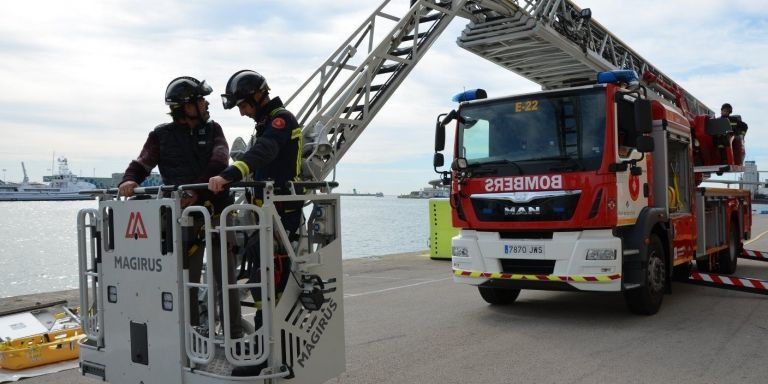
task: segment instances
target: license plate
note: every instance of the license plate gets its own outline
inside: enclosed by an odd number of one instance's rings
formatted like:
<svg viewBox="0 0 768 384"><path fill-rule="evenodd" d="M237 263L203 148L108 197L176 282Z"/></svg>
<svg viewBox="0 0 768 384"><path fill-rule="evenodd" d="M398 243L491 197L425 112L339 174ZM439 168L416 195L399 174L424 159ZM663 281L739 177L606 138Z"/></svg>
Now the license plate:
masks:
<svg viewBox="0 0 768 384"><path fill-rule="evenodd" d="M530 255L544 255L544 245L526 244L517 244L515 245L504 245L504 254Z"/></svg>

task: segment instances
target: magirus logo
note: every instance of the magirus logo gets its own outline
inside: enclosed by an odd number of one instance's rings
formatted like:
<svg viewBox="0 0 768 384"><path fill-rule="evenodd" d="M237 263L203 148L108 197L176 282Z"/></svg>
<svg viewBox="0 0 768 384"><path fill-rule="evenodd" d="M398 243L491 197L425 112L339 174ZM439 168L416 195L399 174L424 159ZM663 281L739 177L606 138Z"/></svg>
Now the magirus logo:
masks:
<svg viewBox="0 0 768 384"><path fill-rule="evenodd" d="M125 234L125 238L142 239L147 239L147 232L140 212L131 212Z"/></svg>

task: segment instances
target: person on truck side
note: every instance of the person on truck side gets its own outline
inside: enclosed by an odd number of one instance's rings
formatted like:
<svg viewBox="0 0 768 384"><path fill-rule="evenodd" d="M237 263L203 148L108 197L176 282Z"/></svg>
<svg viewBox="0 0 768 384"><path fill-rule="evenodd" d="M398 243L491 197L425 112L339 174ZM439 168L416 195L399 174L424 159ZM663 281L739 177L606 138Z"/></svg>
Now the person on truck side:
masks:
<svg viewBox="0 0 768 384"><path fill-rule="evenodd" d="M241 116L247 116L256 122L254 137L248 150L239 160L209 180L209 189L215 193L222 192L228 183L240 181L252 173L254 181L274 180L276 194L290 194L286 183L300 180L301 160L302 130L295 116L283 107L283 103L279 97L270 98L269 93L270 89L264 77L253 70L241 70L232 75L226 85L226 93L222 94L223 108L228 109L238 107ZM279 202L275 204L283 226L291 241L295 241L298 236L297 232L301 223L303 201L295 202ZM257 234L253 234L246 243L245 252L249 283L259 282L259 243ZM290 260L284 255L275 258L275 278L276 292L282 292L287 282L290 269ZM257 205L262 205L263 192L261 188L256 188L252 193L252 202ZM256 288L251 290L255 302L261 299L261 291Z"/></svg>
<svg viewBox="0 0 768 384"><path fill-rule="evenodd" d="M740 117L735 116L731 116L733 111L732 105L728 103L724 103L721 108L721 118L728 118L730 122L733 131L735 135L745 136L746 132L748 128L747 124L742 121Z"/></svg>
<svg viewBox="0 0 768 384"><path fill-rule="evenodd" d="M172 80L167 87L165 94L165 103L169 106L172 122L160 124L150 132L138 157L130 163L119 186L119 194L127 197L134 196L134 191L146 178L154 167L158 167L164 185L178 185L204 182L224 169L228 163L229 148L220 125L210 118L206 96L212 92L211 86L192 77L184 76ZM181 202L182 208L192 205L206 206L211 213L214 224L219 221L218 214L234 201L228 193L215 195L207 191L189 191L184 192ZM189 272L190 281L196 283L200 282L205 247L202 243L204 236L202 215L194 219L194 230L197 240L184 260ZM242 337L241 314L237 291L229 290L230 305L229 310L231 334L234 338ZM219 237L213 236L214 271L217 289L221 290L221 262ZM190 323L194 326L200 326L197 288L190 288ZM227 252L228 262L233 267L237 264L233 252ZM229 284L236 283L234 267L228 273ZM212 308L208 308L209 315L216 311ZM200 329L204 334L208 330Z"/></svg>

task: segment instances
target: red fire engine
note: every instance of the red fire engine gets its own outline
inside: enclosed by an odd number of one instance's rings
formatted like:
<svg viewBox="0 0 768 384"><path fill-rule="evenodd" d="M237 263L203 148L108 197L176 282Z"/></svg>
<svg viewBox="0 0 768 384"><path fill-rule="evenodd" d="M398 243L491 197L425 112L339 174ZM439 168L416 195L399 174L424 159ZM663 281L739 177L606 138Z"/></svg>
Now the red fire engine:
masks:
<svg viewBox="0 0 768 384"><path fill-rule="evenodd" d="M444 173L452 188L453 225L463 229L453 243L453 267L456 281L478 285L483 298L492 303L512 302L522 288L624 291L633 312L655 314L675 272L684 277L694 259L700 270L727 272L734 269L743 238L750 237L750 196L742 191L698 187L711 173L740 172L743 155L740 133L703 104L593 19L590 9L582 9L569 0L504 1L494 0L420 0L400 19L385 11L387 0L321 66L287 102L309 94L296 115L305 127L304 176L320 181L334 174L334 167L454 17L471 20L456 41L460 47L543 86L540 93L505 98L479 99L483 92L476 93L473 101L463 94L459 108L440 122L458 119L452 171ZM368 56L357 62L353 56L367 48L363 43L378 40L373 36L382 20L397 21L397 26L381 37L379 45L368 44ZM442 150L444 138L439 136L435 150ZM442 154L436 154L436 167L442 163Z"/></svg>
<svg viewBox="0 0 768 384"><path fill-rule="evenodd" d="M703 188L699 185L713 173L742 171L744 132L726 118L715 118L714 112L592 19L591 11L567 1L520 8L509 20L492 17L468 25L458 40L459 46L542 85L543 91L519 96L486 99L484 90L470 91L456 96L460 107L438 120L435 144L435 170L442 165L446 123L457 120L451 172L442 171L445 182L450 182L453 225L462 229L451 245L454 280L478 286L483 299L492 304L512 303L523 289L544 289L624 292L630 311L641 314L656 314L673 277L688 278L694 261L700 271L732 273L751 228L750 194L743 190Z"/></svg>
<svg viewBox="0 0 768 384"><path fill-rule="evenodd" d="M647 88L661 86L647 81L642 85L633 70L600 73L596 84L486 100L482 91L459 94L460 107L438 122L437 150L442 150L444 124L451 120L458 120L451 176L453 224L462 230L452 243L452 262L456 282L477 285L483 298L491 304L512 303L523 289L623 291L630 310L642 314L656 314L675 274L688 278L693 261L700 270L730 274L735 270L743 240L750 237L751 219L749 191L698 187L709 174L740 170L733 157L734 136L727 118L691 114L683 98L668 100ZM436 167L442 164L442 154L437 153Z"/></svg>

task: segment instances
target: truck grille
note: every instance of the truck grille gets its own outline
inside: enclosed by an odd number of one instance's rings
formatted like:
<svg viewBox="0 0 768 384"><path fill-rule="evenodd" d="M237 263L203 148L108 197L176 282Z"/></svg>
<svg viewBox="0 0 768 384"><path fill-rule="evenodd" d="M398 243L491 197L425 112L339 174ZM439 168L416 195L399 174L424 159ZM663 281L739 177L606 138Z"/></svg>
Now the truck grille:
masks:
<svg viewBox="0 0 768 384"><path fill-rule="evenodd" d="M553 273L555 264L555 260L542 260L520 259L500 259L503 274L504 273L535 275L549 275Z"/></svg>
<svg viewBox="0 0 768 384"><path fill-rule="evenodd" d="M565 221L571 219L575 211L581 195L579 191L554 191L550 194L541 191L539 196L523 199L515 193L503 194L484 194L471 196L471 202L476 215L480 221L505 222Z"/></svg>

